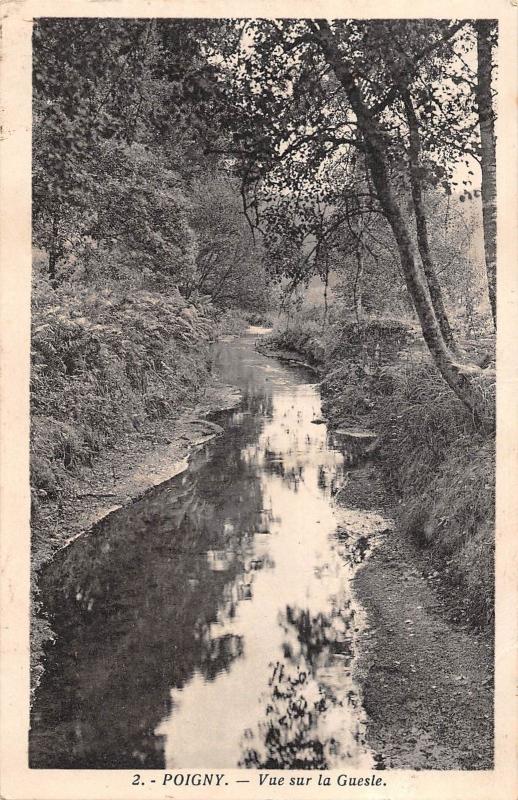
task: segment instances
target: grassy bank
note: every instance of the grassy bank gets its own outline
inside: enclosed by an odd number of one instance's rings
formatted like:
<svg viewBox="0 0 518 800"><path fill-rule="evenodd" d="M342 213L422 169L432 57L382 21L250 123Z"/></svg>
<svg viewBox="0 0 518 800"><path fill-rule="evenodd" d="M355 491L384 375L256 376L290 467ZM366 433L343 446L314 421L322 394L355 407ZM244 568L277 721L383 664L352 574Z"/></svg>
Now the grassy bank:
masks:
<svg viewBox="0 0 518 800"><path fill-rule="evenodd" d="M381 468L400 503L398 515L402 530L430 555L430 570L439 570L446 583L456 590L454 597L458 616L482 626L492 621L494 613L494 559L495 455L494 440L477 431L469 414L461 403L444 384L432 364L424 363L401 368L394 377L390 393L381 399L376 408L376 422L381 432Z"/></svg>
<svg viewBox="0 0 518 800"><path fill-rule="evenodd" d="M184 457L189 441L204 434L200 420L178 426L178 418L204 395L210 374L209 341L221 331L217 317L187 303L176 290L165 291L131 288L119 284L106 289L65 284L55 290L36 272L32 300L31 440L31 537L33 574L66 540L88 516L88 508L105 513L113 503L125 502L115 492L129 495L142 491L157 470L152 458L154 449L167 443L164 459L171 466L176 457ZM37 582L34 578L31 659L33 688L41 671L42 646L53 635L40 608ZM147 458L151 465L150 476L132 476L132 469Z"/></svg>
<svg viewBox="0 0 518 800"><path fill-rule="evenodd" d="M146 422L177 414L184 401L195 399L208 375L208 344L212 326L210 321L183 300L179 294L168 295L142 290L117 290L63 289L53 292L40 282L33 293L31 401L32 423L31 479L33 523L37 524L40 505L57 499L73 487L74 478L84 466L90 467L98 454L113 445L125 432L140 429Z"/></svg>
<svg viewBox="0 0 518 800"><path fill-rule="evenodd" d="M381 436L377 462L393 500L399 526L422 551L425 568L447 587L458 617L480 626L491 623L494 613L494 499L495 455L493 438L478 432L468 412L446 385L432 363L414 326L397 319L369 319L360 329L355 321L332 319L324 332L310 313L275 331L269 340L269 348L291 349L311 362L319 364L323 377L322 385L323 411L331 425L357 425L372 427Z"/></svg>

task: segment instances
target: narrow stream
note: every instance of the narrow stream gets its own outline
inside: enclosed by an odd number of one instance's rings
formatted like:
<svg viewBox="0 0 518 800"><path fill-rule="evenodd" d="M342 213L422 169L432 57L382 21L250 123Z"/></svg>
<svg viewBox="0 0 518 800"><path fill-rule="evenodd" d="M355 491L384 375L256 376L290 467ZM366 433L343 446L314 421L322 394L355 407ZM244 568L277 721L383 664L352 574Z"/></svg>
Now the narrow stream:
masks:
<svg viewBox="0 0 518 800"><path fill-rule="evenodd" d="M374 512L335 508L332 495L349 468L347 454L331 445L325 425L311 422L320 416L320 391L306 371L284 366L255 352L253 335L217 345L217 368L223 380L242 389L242 405L215 418L226 433L202 446L192 457L188 470L149 492L143 499L106 517L94 530L59 553L40 581L58 643L48 648L46 670L33 707L30 740L30 765L34 768L259 768L369 768L374 760L363 739L364 716L353 674L364 622L351 594L350 581L370 536L387 528L387 521Z"/></svg>

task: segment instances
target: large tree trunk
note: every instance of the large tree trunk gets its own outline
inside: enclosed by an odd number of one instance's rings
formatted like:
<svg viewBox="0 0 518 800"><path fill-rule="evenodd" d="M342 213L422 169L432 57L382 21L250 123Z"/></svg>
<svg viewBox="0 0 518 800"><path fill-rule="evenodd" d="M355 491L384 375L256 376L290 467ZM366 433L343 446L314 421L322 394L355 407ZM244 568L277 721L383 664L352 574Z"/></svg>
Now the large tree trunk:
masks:
<svg viewBox="0 0 518 800"><path fill-rule="evenodd" d="M411 192L416 223L417 241L424 272L427 281L433 308L445 342L455 355L458 354L456 345L449 322L443 299L442 292L430 248L427 223L420 172L421 144L418 120L413 105L410 93L407 88L401 88L401 94L403 99L409 130L409 153Z"/></svg>
<svg viewBox="0 0 518 800"><path fill-rule="evenodd" d="M496 147L491 86L492 58L491 37L493 21L485 19L478 19L475 24L477 35L477 81L476 96L478 109L481 143L482 203L485 255L489 296L494 323L496 329L496 279L497 235L496 184Z"/></svg>
<svg viewBox="0 0 518 800"><path fill-rule="evenodd" d="M328 23L319 20L318 36L321 48L329 65L344 88L357 119L357 124L363 138L367 162L379 202L394 234L408 291L419 319L424 339L435 363L444 379L477 420L489 426L493 424L493 419L487 419L488 410L478 387L473 379L475 375L482 376L482 372L475 365L465 366L457 363L445 342L433 308L428 288L423 279L411 235L397 199L397 193L392 185L387 160L385 142L377 122L364 104L360 90L342 56Z"/></svg>
<svg viewBox="0 0 518 800"><path fill-rule="evenodd" d="M482 421L486 414L486 408L481 404L482 399L478 390L473 384L472 376L480 371L474 365L467 367L457 363L445 342L432 305L428 290L421 277L417 262L417 256L411 236L391 185L383 155L378 146L374 144L369 146L369 166L380 203L393 232L397 244L407 288L413 301L425 341L436 364L444 379L456 394L477 418Z"/></svg>

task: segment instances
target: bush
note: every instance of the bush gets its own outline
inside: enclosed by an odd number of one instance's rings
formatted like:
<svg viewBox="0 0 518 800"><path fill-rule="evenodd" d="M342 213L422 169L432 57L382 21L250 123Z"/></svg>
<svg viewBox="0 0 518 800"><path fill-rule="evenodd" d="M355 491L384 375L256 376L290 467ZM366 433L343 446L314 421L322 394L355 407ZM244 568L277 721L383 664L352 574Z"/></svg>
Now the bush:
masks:
<svg viewBox="0 0 518 800"><path fill-rule="evenodd" d="M322 365L324 357L324 350L322 338L322 325L321 310L311 307L299 312L290 319L286 318L277 321L272 333L264 339L263 344L268 348L293 352L303 356L306 361L315 366Z"/></svg>
<svg viewBox="0 0 518 800"><path fill-rule="evenodd" d="M255 326L259 326L269 328L273 327L274 323L274 314L269 311L251 311L249 312L245 312L247 321L251 325Z"/></svg>
<svg viewBox="0 0 518 800"><path fill-rule="evenodd" d="M379 366L394 363L400 351L416 338L416 329L408 323L398 319L373 317L362 320L360 326L356 320L340 317L334 312L332 316L333 322L327 329L324 340L326 360L331 363L346 359L361 363Z"/></svg>
<svg viewBox="0 0 518 800"><path fill-rule="evenodd" d="M38 279L33 292L32 362L31 387L32 433L31 471L33 486L39 493L55 497L80 465L91 464L95 454L115 441L122 433L134 430L146 421L176 414L181 403L195 398L206 377L208 369L208 345L212 327L210 321L193 306L189 306L178 293L164 295L143 290L124 291L102 290L65 286L54 292L42 279Z"/></svg>
<svg viewBox="0 0 518 800"><path fill-rule="evenodd" d="M234 309L229 309L220 314L217 320L217 328L219 335L240 335L245 331L249 323L247 317L244 312Z"/></svg>

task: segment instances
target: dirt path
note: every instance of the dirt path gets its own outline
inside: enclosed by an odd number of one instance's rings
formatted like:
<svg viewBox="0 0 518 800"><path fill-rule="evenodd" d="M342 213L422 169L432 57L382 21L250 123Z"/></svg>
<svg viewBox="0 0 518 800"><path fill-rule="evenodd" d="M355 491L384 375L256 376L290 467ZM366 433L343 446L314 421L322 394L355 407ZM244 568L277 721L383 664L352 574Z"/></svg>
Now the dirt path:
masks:
<svg viewBox="0 0 518 800"><path fill-rule="evenodd" d="M365 708L369 718L367 734L370 746L379 756L380 767L407 769L491 769L493 756L493 645L489 634L478 634L449 620L448 605L436 588L437 576L425 577L426 568L421 554L396 531L389 532L356 576L355 583L356 593L368 616L369 628L365 634L364 653L359 666L359 680L363 690Z"/></svg>

